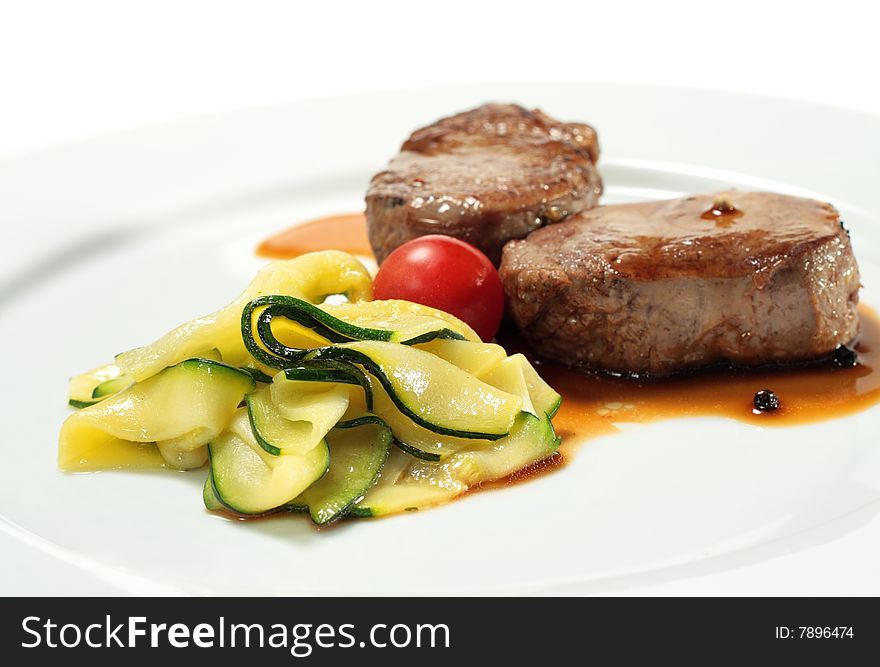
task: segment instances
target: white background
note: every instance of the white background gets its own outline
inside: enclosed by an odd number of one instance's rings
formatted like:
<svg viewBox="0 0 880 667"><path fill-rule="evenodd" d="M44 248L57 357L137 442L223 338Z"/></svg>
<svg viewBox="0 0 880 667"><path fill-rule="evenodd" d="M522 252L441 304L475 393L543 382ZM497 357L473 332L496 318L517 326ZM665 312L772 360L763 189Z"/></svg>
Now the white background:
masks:
<svg viewBox="0 0 880 667"><path fill-rule="evenodd" d="M178 117L356 91L461 82L610 80L718 88L804 99L880 112L880 33L875 2L846 0L797 2L737 0L733 2L629 2L409 0L405 2L297 2L95 1L61 2L0 0L0 157L45 145Z"/></svg>

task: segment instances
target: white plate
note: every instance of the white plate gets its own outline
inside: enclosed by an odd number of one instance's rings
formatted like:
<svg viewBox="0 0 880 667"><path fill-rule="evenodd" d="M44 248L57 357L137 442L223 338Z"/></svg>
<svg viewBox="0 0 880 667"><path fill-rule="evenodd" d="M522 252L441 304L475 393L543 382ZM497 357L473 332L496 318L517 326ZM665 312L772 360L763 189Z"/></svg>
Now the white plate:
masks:
<svg viewBox="0 0 880 667"><path fill-rule="evenodd" d="M842 110L715 92L608 85L528 85L435 89L324 100L188 120L95 139L0 163L0 211L4 236L0 257L0 333L5 347L0 474L0 593L432 594L643 592L652 593L880 593L880 486L879 409L816 425L768 431L722 419L692 419L623 428L623 433L590 441L565 469L525 485L473 496L434 511L374 521L360 521L319 532L300 518L239 523L209 515L201 507L202 472L64 475L55 468L56 437L65 409L66 378L130 347L147 342L174 325L223 304L243 288L260 262L251 253L257 240L296 221L361 208L365 185L413 127L492 98L541 106L556 117L587 120L599 129L608 202L664 197L731 186L772 189L830 200L843 211L863 271L863 301L880 307L880 269L877 185L880 180L880 118Z"/></svg>

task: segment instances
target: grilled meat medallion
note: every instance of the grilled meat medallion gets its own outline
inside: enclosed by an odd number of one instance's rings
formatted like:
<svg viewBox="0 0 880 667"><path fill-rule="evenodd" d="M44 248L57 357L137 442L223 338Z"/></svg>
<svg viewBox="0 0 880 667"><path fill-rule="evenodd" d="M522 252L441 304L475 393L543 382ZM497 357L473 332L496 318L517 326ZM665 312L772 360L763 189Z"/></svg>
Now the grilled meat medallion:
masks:
<svg viewBox="0 0 880 667"><path fill-rule="evenodd" d="M503 245L510 239L522 238L539 227L595 206L603 186L595 165L599 154L596 132L586 124L560 122L537 110L530 111L513 104L489 104L440 120L413 133L387 167L372 179L366 197L368 236L376 258L380 263L394 248L413 238L430 234L443 234L462 239L481 249L497 266Z"/></svg>
<svg viewBox="0 0 880 667"><path fill-rule="evenodd" d="M838 346L851 343L857 337L859 272L849 239L834 208L828 203L771 193L729 191L662 201L606 206L587 211L505 246L500 271L512 317L539 355L572 365L623 373L663 374L725 362L746 365L812 360L832 354Z"/></svg>

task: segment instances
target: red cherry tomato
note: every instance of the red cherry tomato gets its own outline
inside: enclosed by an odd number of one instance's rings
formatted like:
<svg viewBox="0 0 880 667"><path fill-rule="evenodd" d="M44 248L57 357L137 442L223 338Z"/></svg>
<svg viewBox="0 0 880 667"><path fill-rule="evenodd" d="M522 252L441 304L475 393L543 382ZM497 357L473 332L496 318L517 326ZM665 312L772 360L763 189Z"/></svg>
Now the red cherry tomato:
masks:
<svg viewBox="0 0 880 667"><path fill-rule="evenodd" d="M504 309L504 293L498 273L488 258L479 250L466 242L444 235L428 235L411 240L395 249L383 262L373 283L375 299L402 299L433 307L452 314L470 325L484 341L491 341L499 329Z"/></svg>

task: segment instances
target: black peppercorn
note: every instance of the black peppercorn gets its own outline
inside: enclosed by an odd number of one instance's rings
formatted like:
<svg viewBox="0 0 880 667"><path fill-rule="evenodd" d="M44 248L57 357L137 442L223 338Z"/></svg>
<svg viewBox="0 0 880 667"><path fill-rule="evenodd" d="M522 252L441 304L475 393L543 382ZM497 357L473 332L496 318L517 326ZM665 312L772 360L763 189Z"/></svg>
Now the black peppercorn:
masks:
<svg viewBox="0 0 880 667"><path fill-rule="evenodd" d="M755 409L762 412L773 411L779 408L780 404L779 398L777 396L773 391L765 389L756 392L754 396L753 403Z"/></svg>
<svg viewBox="0 0 880 667"><path fill-rule="evenodd" d="M855 366L857 363L857 353L853 350L843 345L839 345L836 349L833 356L833 361L835 365L841 368L847 368Z"/></svg>

